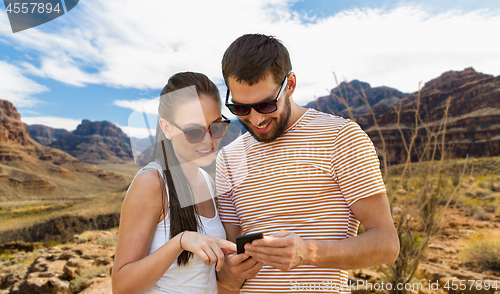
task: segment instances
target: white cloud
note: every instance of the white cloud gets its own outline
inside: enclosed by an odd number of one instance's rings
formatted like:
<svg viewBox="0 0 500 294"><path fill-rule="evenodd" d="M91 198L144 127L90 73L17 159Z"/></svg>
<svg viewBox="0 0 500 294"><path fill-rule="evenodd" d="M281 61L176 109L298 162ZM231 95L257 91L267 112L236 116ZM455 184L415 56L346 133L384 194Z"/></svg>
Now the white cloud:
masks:
<svg viewBox="0 0 500 294"><path fill-rule="evenodd" d="M150 133L154 138L156 130L155 129L151 129L150 128L149 133L147 128L142 128L126 126L119 126L125 134L126 134L130 137L141 138L148 138Z"/></svg>
<svg viewBox="0 0 500 294"><path fill-rule="evenodd" d="M55 128L61 128L66 130L71 131L75 130L77 126L81 123L81 120L67 118L48 116L34 116L32 117L21 117L21 121L29 125L39 124Z"/></svg>
<svg viewBox="0 0 500 294"><path fill-rule="evenodd" d="M7 13L6 12L4 9L0 9L0 34L8 34L12 33L12 29L11 29Z"/></svg>
<svg viewBox="0 0 500 294"><path fill-rule="evenodd" d="M155 135L158 117L159 98L157 97L151 99L145 99L145 98L134 100L114 100L113 104L117 106L127 108L133 110L128 118L128 126L119 126L129 137L144 138Z"/></svg>
<svg viewBox="0 0 500 294"><path fill-rule="evenodd" d="M50 90L47 88L24 76L22 70L15 66L4 61L0 61L0 99L7 100L13 103L17 107L31 107L40 102L38 99L31 97L35 94L44 92Z"/></svg>
<svg viewBox="0 0 500 294"><path fill-rule="evenodd" d="M453 11L437 14L428 14L423 7L407 6L390 10L356 9L345 11L313 23L303 23L300 15L289 10L289 0L266 1L203 1L157 1L142 5L133 0L92 1L79 2L78 8L58 20L62 27L57 33L45 33L34 27L31 33L18 33L7 36L16 47L38 52L39 63L23 65L30 73L78 86L93 83L117 87L127 87L143 89L160 89L173 73L186 70L204 72L217 83L222 83L220 61L226 48L234 39L243 34L256 32L275 35L284 42L290 52L299 83L293 98L301 105L327 93L325 89L335 87L332 71L336 72L341 82L343 76L368 82L373 86L386 85L407 92L417 91L418 81L427 81L449 70L460 70L472 66L479 71L496 75L500 74L500 40L492 35L492 28L500 27L500 15L484 10L471 12Z"/></svg>
<svg viewBox="0 0 500 294"><path fill-rule="evenodd" d="M136 111L140 111L151 114L157 114L158 112L158 108L159 100L156 96L156 98L149 99L141 98L143 99L131 100L115 100L114 99L113 104L117 106L127 108Z"/></svg>

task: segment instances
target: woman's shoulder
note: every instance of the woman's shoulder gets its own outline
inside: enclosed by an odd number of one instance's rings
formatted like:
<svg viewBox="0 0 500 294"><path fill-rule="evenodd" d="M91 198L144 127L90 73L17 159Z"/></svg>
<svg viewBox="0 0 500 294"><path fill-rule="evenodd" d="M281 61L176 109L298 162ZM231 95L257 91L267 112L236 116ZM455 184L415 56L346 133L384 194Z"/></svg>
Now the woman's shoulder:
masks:
<svg viewBox="0 0 500 294"><path fill-rule="evenodd" d="M165 186L163 183L163 178L159 171L155 169L141 169L136 175L133 180L128 189L126 198L140 198L136 201L147 201L151 203L158 201L161 201L159 196L165 188Z"/></svg>
<svg viewBox="0 0 500 294"><path fill-rule="evenodd" d="M151 186L152 188L156 188L160 187L161 183L160 180L162 180L162 176L158 170L154 169L146 169L142 168L144 169L139 170L134 178L132 184L145 185Z"/></svg>

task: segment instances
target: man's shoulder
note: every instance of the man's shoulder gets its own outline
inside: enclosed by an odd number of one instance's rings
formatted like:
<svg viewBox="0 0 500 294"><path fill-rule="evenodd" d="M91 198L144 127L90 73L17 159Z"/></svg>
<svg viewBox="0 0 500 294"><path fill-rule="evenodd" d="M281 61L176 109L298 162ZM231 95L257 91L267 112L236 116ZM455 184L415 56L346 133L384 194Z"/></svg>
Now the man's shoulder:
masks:
<svg viewBox="0 0 500 294"><path fill-rule="evenodd" d="M249 140L251 140L251 136L248 131L247 132L239 136L234 140L222 148L220 154L219 152L219 157L222 152L225 156L228 156L225 154L237 154L244 151L245 147Z"/></svg>
<svg viewBox="0 0 500 294"><path fill-rule="evenodd" d="M332 114L326 113L313 109L309 109L305 117L301 122L301 129L309 130L314 132L321 133L335 133L348 123L353 121L348 119L338 116Z"/></svg>
<svg viewBox="0 0 500 294"><path fill-rule="evenodd" d="M307 113L306 118L308 117L309 119L317 121L321 121L333 123L344 123L350 121L350 119L345 118L332 114L319 111L313 108L309 108Z"/></svg>

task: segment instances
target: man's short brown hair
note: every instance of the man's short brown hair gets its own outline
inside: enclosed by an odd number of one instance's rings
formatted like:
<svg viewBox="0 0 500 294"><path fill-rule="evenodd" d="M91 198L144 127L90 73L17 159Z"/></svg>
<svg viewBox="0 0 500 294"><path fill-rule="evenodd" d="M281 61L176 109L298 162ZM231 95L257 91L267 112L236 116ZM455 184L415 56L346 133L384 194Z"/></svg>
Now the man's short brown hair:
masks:
<svg viewBox="0 0 500 294"><path fill-rule="evenodd" d="M228 85L228 77L235 77L238 82L244 82L251 86L256 83L265 78L269 70L273 75L274 79L277 84L282 83L285 77L292 69L289 53L284 45L277 39L273 36L268 36L261 34L246 34L235 40L228 48L225 52L222 61L222 69L223 75L226 85Z"/></svg>

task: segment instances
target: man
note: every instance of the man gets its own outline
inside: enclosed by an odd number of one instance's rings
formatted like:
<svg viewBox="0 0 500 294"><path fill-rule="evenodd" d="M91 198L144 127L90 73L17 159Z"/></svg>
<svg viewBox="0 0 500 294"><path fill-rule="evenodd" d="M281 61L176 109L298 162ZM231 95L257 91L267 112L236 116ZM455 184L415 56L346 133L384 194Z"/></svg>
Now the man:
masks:
<svg viewBox="0 0 500 294"><path fill-rule="evenodd" d="M292 96L297 84L287 49L274 37L255 34L242 36L233 42L225 52L222 62L223 75L228 89L225 105L246 124L249 131L222 150L217 157L217 188L219 200L219 213L229 240L234 242L238 235L262 232L266 237L245 246L245 253L228 255L224 266L217 276L223 287L247 293L348 293L346 270L394 262L399 252L399 241L393 223L376 153L371 141L355 122L296 105ZM356 237L359 221L363 224L366 232Z"/></svg>

